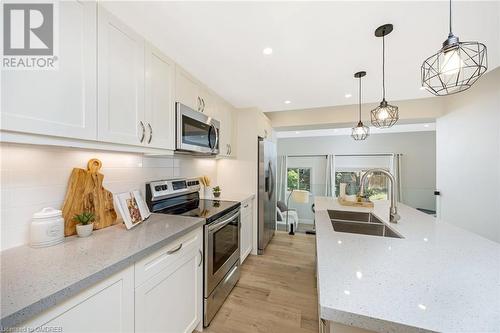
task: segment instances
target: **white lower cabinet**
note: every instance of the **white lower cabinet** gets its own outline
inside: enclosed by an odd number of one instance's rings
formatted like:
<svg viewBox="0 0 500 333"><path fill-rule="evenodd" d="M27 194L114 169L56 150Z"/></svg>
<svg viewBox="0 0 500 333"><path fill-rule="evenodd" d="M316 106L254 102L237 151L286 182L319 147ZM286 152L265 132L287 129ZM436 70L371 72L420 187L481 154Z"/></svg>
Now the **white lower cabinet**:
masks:
<svg viewBox="0 0 500 333"><path fill-rule="evenodd" d="M203 226L176 240L145 258L55 306L19 326L43 332L56 328L63 333L104 332L129 333L136 332L189 333L202 326L203 286Z"/></svg>
<svg viewBox="0 0 500 333"><path fill-rule="evenodd" d="M162 249L155 254L136 264L136 271L145 272L149 270L153 275L135 289L135 332L191 333L202 321L202 271L203 267L202 242L202 229L186 237L180 242ZM170 260L168 256L172 256L173 260ZM184 253L178 253L185 249Z"/></svg>
<svg viewBox="0 0 500 333"><path fill-rule="evenodd" d="M240 247L240 262L242 263L251 252L253 247L253 198L247 200L242 202L241 215L241 224Z"/></svg>
<svg viewBox="0 0 500 333"><path fill-rule="evenodd" d="M22 325L23 327L34 329L39 332L49 332L51 328L57 328L61 332L69 333L74 332L134 332L134 269L132 265L126 269L83 291L73 297L46 311Z"/></svg>

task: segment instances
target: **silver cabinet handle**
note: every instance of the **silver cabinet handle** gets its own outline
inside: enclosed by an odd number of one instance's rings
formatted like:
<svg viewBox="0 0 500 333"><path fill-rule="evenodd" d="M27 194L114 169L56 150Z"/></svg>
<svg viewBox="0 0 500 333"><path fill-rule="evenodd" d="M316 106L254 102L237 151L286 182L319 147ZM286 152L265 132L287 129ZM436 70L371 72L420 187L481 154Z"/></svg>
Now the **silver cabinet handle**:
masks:
<svg viewBox="0 0 500 333"><path fill-rule="evenodd" d="M230 143L229 145L229 155L233 154L232 153L232 147Z"/></svg>
<svg viewBox="0 0 500 333"><path fill-rule="evenodd" d="M229 155L230 153L230 151L229 144L226 144L226 154Z"/></svg>
<svg viewBox="0 0 500 333"><path fill-rule="evenodd" d="M199 261L198 267L200 267L203 262L203 254L201 250L199 248L200 259L200 263Z"/></svg>
<svg viewBox="0 0 500 333"><path fill-rule="evenodd" d="M205 110L205 105L206 107L205 102L203 98L201 98L202 104L202 112L206 111Z"/></svg>
<svg viewBox="0 0 500 333"><path fill-rule="evenodd" d="M168 256L169 255L177 252L182 248L183 244L181 243L177 248L167 251Z"/></svg>
<svg viewBox="0 0 500 333"><path fill-rule="evenodd" d="M141 144L144 140L145 136L145 127L143 122L141 120L139 123L142 129L142 134L140 140Z"/></svg>
<svg viewBox="0 0 500 333"><path fill-rule="evenodd" d="M152 127L150 123L148 123L148 126L150 134L148 142L148 144L150 144L152 140L153 134L153 132Z"/></svg>
<svg viewBox="0 0 500 333"><path fill-rule="evenodd" d="M197 100L198 104L197 106L197 110L200 112L202 112L201 107L201 99L198 95Z"/></svg>

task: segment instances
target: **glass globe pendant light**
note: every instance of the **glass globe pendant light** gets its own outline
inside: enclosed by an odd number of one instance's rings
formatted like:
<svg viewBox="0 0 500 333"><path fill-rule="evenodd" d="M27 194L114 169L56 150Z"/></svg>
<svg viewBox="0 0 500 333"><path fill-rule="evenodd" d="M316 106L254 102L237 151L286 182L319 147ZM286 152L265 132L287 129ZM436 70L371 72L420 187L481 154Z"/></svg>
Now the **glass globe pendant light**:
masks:
<svg viewBox="0 0 500 333"><path fill-rule="evenodd" d="M382 70L382 74L383 98L379 106L371 111L371 122L373 126L380 128L388 128L393 126L397 122L399 118L399 114L398 107L388 104L385 98L385 36L392 32L393 28L393 24L386 24L379 27L375 30L375 37L382 37L383 45Z"/></svg>
<svg viewBox="0 0 500 333"><path fill-rule="evenodd" d="M422 86L436 96L443 96L461 92L466 90L472 86L487 69L487 49L484 44L477 42L459 42L459 38L452 33L452 25L451 0L449 1L449 34L447 39L443 42L442 47L438 52L425 60L421 67L421 81Z"/></svg>
<svg viewBox="0 0 500 333"><path fill-rule="evenodd" d="M354 77L359 79L359 121L356 126L352 128L351 136L354 140L358 141L361 140L365 140L369 135L369 127L365 126L361 120L361 78L365 76L367 72L363 71L361 71L354 74Z"/></svg>

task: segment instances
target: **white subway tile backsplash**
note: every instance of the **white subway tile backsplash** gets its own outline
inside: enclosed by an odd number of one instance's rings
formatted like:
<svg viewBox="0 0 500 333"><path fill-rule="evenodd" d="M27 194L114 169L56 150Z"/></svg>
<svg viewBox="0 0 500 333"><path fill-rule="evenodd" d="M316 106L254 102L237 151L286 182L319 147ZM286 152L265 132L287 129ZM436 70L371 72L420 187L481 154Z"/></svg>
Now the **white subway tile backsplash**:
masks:
<svg viewBox="0 0 500 333"><path fill-rule="evenodd" d="M32 214L46 207L62 208L68 180L73 167L85 168L89 159L98 158L103 164L101 172L104 176L104 187L113 193L118 193L138 189L144 192L144 184L149 181L179 177L197 177L205 174L215 180L217 174L215 159L183 156L150 157L135 153L95 151L85 149L54 147L0 143L0 178L1 188L0 195L1 239L0 249L4 249L28 243L29 239L29 228Z"/></svg>

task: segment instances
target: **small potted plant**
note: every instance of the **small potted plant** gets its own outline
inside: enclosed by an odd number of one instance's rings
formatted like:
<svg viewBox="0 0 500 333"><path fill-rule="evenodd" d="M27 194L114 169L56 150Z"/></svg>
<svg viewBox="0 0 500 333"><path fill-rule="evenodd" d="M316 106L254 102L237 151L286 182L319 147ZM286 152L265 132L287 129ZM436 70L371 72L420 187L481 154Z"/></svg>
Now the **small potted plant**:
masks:
<svg viewBox="0 0 500 333"><path fill-rule="evenodd" d="M219 186L215 186L213 189L213 194L215 198L219 198L221 194L221 190Z"/></svg>
<svg viewBox="0 0 500 333"><path fill-rule="evenodd" d="M75 215L74 220L80 223L76 225L76 230L79 237L87 237L91 235L93 230L94 225L93 221L95 220L95 214L87 211L80 214Z"/></svg>

